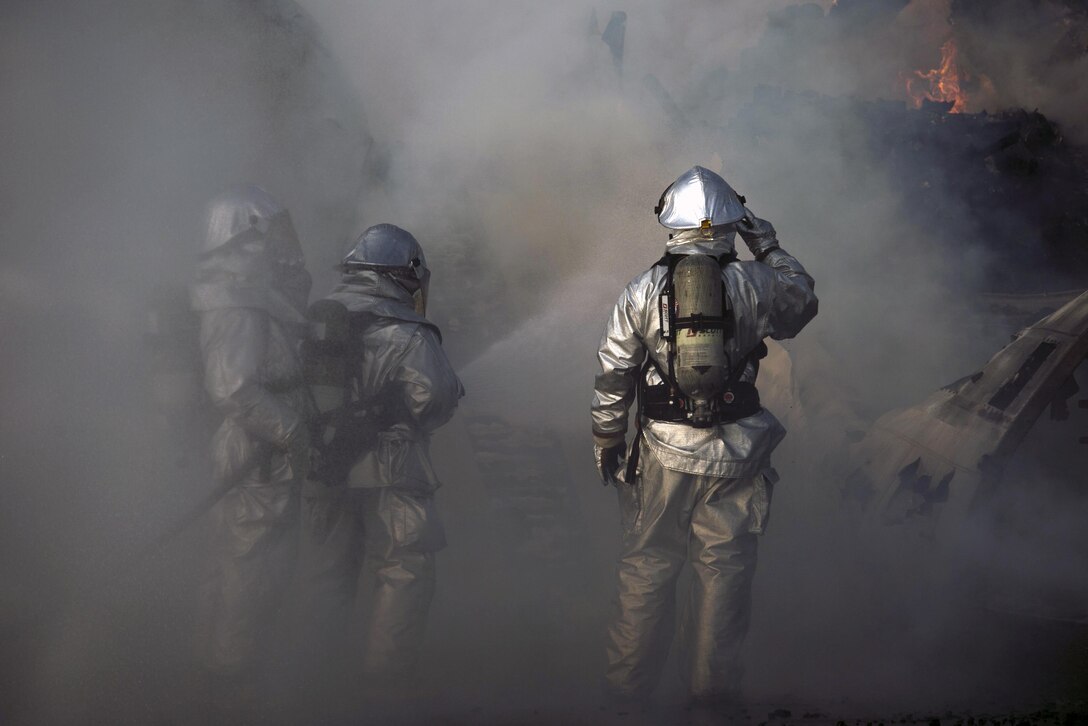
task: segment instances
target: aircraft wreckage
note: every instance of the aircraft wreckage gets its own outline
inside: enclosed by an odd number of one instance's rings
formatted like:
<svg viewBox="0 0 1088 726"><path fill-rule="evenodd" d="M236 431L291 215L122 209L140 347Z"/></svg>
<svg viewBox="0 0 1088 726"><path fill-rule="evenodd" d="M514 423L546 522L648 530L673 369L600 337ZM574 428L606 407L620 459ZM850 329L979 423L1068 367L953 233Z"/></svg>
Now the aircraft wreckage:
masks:
<svg viewBox="0 0 1088 726"><path fill-rule="evenodd" d="M1060 308L1020 332L981 369L941 389L915 406L892 411L880 417L851 451L851 460L857 465L846 481L846 494L863 500L872 514L885 524L896 524L920 517L928 519L927 529L937 536L962 521L979 499L998 484L1006 465L1047 406L1053 419L1068 419L1068 400L1079 391L1073 373L1088 354L1088 291L1047 297L1072 298Z"/></svg>

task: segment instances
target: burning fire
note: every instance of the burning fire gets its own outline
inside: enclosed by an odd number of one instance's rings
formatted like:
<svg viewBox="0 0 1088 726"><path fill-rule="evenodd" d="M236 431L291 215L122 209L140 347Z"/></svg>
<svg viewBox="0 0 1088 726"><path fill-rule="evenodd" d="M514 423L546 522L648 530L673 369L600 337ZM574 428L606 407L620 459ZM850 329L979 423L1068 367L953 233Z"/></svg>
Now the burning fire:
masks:
<svg viewBox="0 0 1088 726"><path fill-rule="evenodd" d="M951 114L965 112L968 99L963 85L974 80L969 74L962 70L957 60L958 52L954 40L950 38L941 48L941 61L940 66L927 72L913 71L913 75L906 78L906 88L915 108L920 108L924 100L947 103L952 102ZM989 86L989 79L981 75L977 82L984 86Z"/></svg>

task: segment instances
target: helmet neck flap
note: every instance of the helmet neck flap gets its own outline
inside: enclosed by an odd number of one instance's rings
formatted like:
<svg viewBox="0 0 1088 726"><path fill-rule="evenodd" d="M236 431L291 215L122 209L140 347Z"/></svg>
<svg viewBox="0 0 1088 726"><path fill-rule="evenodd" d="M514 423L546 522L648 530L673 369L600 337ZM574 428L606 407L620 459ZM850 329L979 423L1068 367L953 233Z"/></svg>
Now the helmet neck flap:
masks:
<svg viewBox="0 0 1088 726"><path fill-rule="evenodd" d="M282 294L287 301L300 312L305 310L312 281L305 267L301 245L289 214L283 206L264 190L256 186L245 186L232 189L218 196L209 204L206 219L206 232L199 263L201 278L209 281L215 279L234 284L270 288Z"/></svg>
<svg viewBox="0 0 1088 726"><path fill-rule="evenodd" d="M430 274L422 248L416 239L409 232L391 224L380 224L368 228L357 240L341 263L344 283L353 283L356 278L365 279L373 274L387 280L411 297L413 306L420 315L425 313Z"/></svg>

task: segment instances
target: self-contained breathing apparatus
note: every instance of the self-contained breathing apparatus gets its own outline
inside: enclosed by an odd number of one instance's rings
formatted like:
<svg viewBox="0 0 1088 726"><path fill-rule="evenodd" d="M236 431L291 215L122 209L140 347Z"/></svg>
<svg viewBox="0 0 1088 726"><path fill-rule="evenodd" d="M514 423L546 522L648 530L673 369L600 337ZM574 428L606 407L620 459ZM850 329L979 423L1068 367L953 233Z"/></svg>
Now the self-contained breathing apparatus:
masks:
<svg viewBox="0 0 1088 726"><path fill-rule="evenodd" d="M345 484L353 464L361 453L375 444L385 408L376 401L362 401L356 374L362 353L359 340L369 318L365 313L351 312L340 302L326 299L312 303L306 314L310 323L310 334L303 342L301 352L304 375L316 412L311 422L311 477L332 486Z"/></svg>
<svg viewBox="0 0 1088 726"><path fill-rule="evenodd" d="M366 323L364 314L350 312L339 302L322 300L311 305L307 314L309 324L300 349L303 366L303 385L307 385L316 414L310 425L312 447L311 476L330 484L343 484L356 456L375 441L382 407L371 403L364 407L358 396L354 375L359 331ZM176 295L150 306L145 337L153 357L153 394L166 419L175 427L183 427L204 448L220 417L208 400L200 381L203 375L199 358L199 321L184 299ZM216 504L243 476L256 467L267 468L270 452L259 450L267 444L257 442L250 462L240 468L233 477L220 482L181 518L157 537L145 550L145 556L156 553Z"/></svg>
<svg viewBox="0 0 1088 726"><path fill-rule="evenodd" d="M756 363L768 353L763 341L736 361L731 360L725 346L733 336L733 313L722 276L723 269L737 258L731 254L716 258L703 254L684 255L667 253L654 265L667 267L666 283L657 304L661 334L668 344L666 371L649 354L639 373L637 393L639 414L636 433L627 462L626 481L634 482L642 434L642 417L703 428L733 422L760 412L761 404L755 383L740 380L749 363ZM650 386L646 380L651 367L662 382Z"/></svg>

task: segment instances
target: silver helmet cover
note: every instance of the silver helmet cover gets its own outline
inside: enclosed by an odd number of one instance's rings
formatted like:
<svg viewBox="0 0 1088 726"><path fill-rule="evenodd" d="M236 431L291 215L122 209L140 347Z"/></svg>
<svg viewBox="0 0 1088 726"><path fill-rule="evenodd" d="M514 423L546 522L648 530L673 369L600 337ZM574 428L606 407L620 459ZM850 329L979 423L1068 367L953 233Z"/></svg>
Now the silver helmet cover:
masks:
<svg viewBox="0 0 1088 726"><path fill-rule="evenodd" d="M248 238L261 239L266 237L273 225L273 220L280 215L286 215L286 209L266 191L256 186L241 186L229 190L215 197L208 205L206 216L206 231L202 253L207 254L222 247L244 235Z"/></svg>
<svg viewBox="0 0 1088 726"><path fill-rule="evenodd" d="M424 298L429 284L430 274L421 245L409 232L392 224L377 224L365 230L342 261L342 271L349 276L354 272L373 271L387 274L411 294L421 290Z"/></svg>
<svg viewBox="0 0 1088 726"><path fill-rule="evenodd" d="M705 227L714 227L733 223L743 218L746 213L742 200L733 188L719 175L701 166L695 166L679 177L664 191L655 210L662 225L670 229L691 229Z"/></svg>

